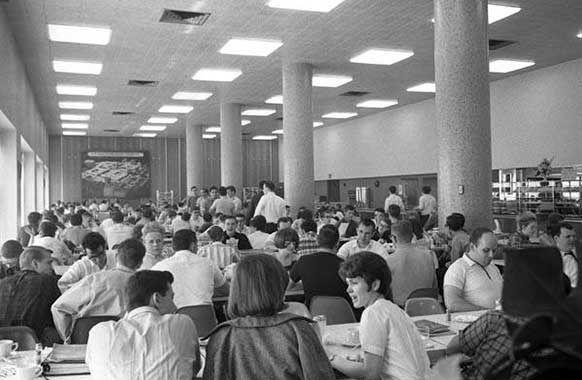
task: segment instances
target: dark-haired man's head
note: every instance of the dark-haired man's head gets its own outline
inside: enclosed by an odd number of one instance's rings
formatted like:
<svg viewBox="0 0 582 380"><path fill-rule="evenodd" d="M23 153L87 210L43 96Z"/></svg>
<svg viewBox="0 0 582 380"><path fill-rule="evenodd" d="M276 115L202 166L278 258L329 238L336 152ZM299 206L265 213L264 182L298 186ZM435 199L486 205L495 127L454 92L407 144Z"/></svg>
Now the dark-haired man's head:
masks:
<svg viewBox="0 0 582 380"><path fill-rule="evenodd" d="M375 228L374 222L370 219L364 217L360 222L357 229L357 239L360 246L365 246L369 245Z"/></svg>
<svg viewBox="0 0 582 380"><path fill-rule="evenodd" d="M191 217L191 214L187 212L183 212L181 215L181 219L184 221L190 221Z"/></svg>
<svg viewBox="0 0 582 380"><path fill-rule="evenodd" d="M31 270L36 272L42 274L54 275L52 264L53 258L52 260L51 252L43 247L35 246L30 246L23 251L20 256L19 260L20 270Z"/></svg>
<svg viewBox="0 0 582 380"><path fill-rule="evenodd" d="M273 182L269 181L265 181L263 186L263 190L267 192L275 192L275 186Z"/></svg>
<svg viewBox="0 0 582 380"><path fill-rule="evenodd" d="M207 233L212 242L217 242L222 241L224 235L224 231L218 226L211 226L207 231Z"/></svg>
<svg viewBox="0 0 582 380"><path fill-rule="evenodd" d="M303 221L301 225L301 230L305 233L309 233L309 232L313 233L317 233L317 223L312 219L307 219Z"/></svg>
<svg viewBox="0 0 582 380"><path fill-rule="evenodd" d="M344 219L348 222L352 220L355 214L355 208L351 205L346 205L344 208Z"/></svg>
<svg viewBox="0 0 582 380"><path fill-rule="evenodd" d="M263 215L257 215L251 219L249 223L251 227L255 228L258 231L265 232L266 223L267 225L266 219Z"/></svg>
<svg viewBox="0 0 582 380"><path fill-rule="evenodd" d="M227 191L226 187L222 186L220 186L218 190L218 194L222 197L228 196L227 195Z"/></svg>
<svg viewBox="0 0 582 380"><path fill-rule="evenodd" d="M81 226L82 224L82 215L79 213L75 213L77 214L72 214L70 217L70 224L73 226Z"/></svg>
<svg viewBox="0 0 582 380"><path fill-rule="evenodd" d="M277 229L280 230L287 228L290 228L292 224L292 221L290 217L280 217L277 221Z"/></svg>
<svg viewBox="0 0 582 380"><path fill-rule="evenodd" d="M465 222L465 218L463 214L459 213L453 213L446 217L446 219L445 226L449 228L451 231L458 231L462 229L463 229Z"/></svg>
<svg viewBox="0 0 582 380"><path fill-rule="evenodd" d="M322 248L331 250L335 249L338 243L339 239L339 233L337 228L334 225L328 224L322 227L319 232L317 238L318 245Z"/></svg>
<svg viewBox="0 0 582 380"><path fill-rule="evenodd" d="M197 252L197 240L196 233L188 229L184 229L176 232L175 233L172 239L172 243L174 251L188 250L192 252Z"/></svg>
<svg viewBox="0 0 582 380"><path fill-rule="evenodd" d="M18 267L19 263L19 259L22 252L23 252L23 248L19 241L15 240L8 240L2 245L1 250L0 263L3 263L11 267Z"/></svg>
<svg viewBox="0 0 582 380"><path fill-rule="evenodd" d="M431 187L429 186L423 186L422 188L422 192L425 194L430 194L431 190Z"/></svg>
<svg viewBox="0 0 582 380"><path fill-rule="evenodd" d="M118 251L117 256L118 265L120 264L127 268L133 270L137 270L141 265L146 251L145 247L139 240L135 239L127 239L117 246Z"/></svg>
<svg viewBox="0 0 582 380"><path fill-rule="evenodd" d="M391 229L392 235L396 236L396 242L399 244L407 244L411 243L413 236L413 227L412 223L408 220L403 220L391 225Z"/></svg>
<svg viewBox="0 0 582 380"><path fill-rule="evenodd" d="M295 249L299 246L299 237L297 233L294 229L290 228L286 228L278 231L275 235L274 242L275 246L279 249L283 249L287 248L291 244L293 244Z"/></svg>
<svg viewBox="0 0 582 380"><path fill-rule="evenodd" d="M391 221L395 222L401 219L401 207L395 204L391 204L388 208L388 215Z"/></svg>
<svg viewBox="0 0 582 380"><path fill-rule="evenodd" d="M232 185L226 186L227 194L229 197L234 197L236 193L236 188Z"/></svg>
<svg viewBox="0 0 582 380"><path fill-rule="evenodd" d="M576 233L574 227L569 223L565 222L561 222L550 227L550 234L560 252L565 253L571 252L575 249L576 239Z"/></svg>
<svg viewBox="0 0 582 380"><path fill-rule="evenodd" d="M392 186L389 187L389 190L390 194L395 194L397 189L396 188L396 187L392 185Z"/></svg>
<svg viewBox="0 0 582 380"><path fill-rule="evenodd" d="M106 242L104 238L101 234L94 232L90 232L84 237L82 242L82 246L89 259L99 266L99 268L103 269L107 262L106 252L105 248L106 246Z"/></svg>
<svg viewBox="0 0 582 380"><path fill-rule="evenodd" d="M27 218L29 225L33 226L34 227L38 227L42 218L42 214L41 214L38 212L32 212L28 214Z"/></svg>
<svg viewBox="0 0 582 380"><path fill-rule="evenodd" d="M170 314L176 312L176 307L173 301L174 293L172 288L172 284L174 280L173 275L167 271L161 271L143 270L137 272L129 278L125 291L128 299L128 311L145 306L150 306L155 308L162 314Z"/></svg>
<svg viewBox="0 0 582 380"><path fill-rule="evenodd" d="M39 231L41 236L55 237L56 232L57 230L57 226L53 223L48 221L44 221L40 224Z"/></svg>
<svg viewBox="0 0 582 380"><path fill-rule="evenodd" d="M224 217L224 221L225 231L228 236L233 236L236 232L237 224L236 217L231 215L225 215Z"/></svg>
<svg viewBox="0 0 582 380"><path fill-rule="evenodd" d="M110 216L113 222L116 223L123 223L124 217L121 211L117 209L114 209L114 210L110 212Z"/></svg>

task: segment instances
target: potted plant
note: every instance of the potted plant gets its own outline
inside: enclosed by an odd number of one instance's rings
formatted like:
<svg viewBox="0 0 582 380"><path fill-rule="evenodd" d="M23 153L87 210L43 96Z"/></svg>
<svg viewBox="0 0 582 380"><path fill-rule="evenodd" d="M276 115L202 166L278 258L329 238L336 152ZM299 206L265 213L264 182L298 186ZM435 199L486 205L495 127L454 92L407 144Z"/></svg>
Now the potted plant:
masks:
<svg viewBox="0 0 582 380"><path fill-rule="evenodd" d="M540 182L540 186L544 187L549 185L548 177L551 175L551 165L554 158L553 157L550 159L545 158L538 164L537 168L536 177L542 177L543 181Z"/></svg>

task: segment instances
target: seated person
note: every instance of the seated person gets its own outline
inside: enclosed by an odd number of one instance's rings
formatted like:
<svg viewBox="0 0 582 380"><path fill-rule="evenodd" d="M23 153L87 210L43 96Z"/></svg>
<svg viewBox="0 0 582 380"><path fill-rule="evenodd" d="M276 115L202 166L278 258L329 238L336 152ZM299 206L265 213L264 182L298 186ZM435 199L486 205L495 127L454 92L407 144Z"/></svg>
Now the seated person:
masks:
<svg viewBox="0 0 582 380"><path fill-rule="evenodd" d="M332 225L327 225L322 227L317 237L319 247L318 252L307 255L301 256L290 272L290 277L293 285L301 280L305 295L305 304L309 306L313 297L318 295L327 296L335 296L342 297L349 301L351 301L346 291L346 283L338 274L339 268L343 260L336 255L337 247L339 240L339 233L336 227Z"/></svg>
<svg viewBox="0 0 582 380"><path fill-rule="evenodd" d="M209 228L213 225L212 220L213 219L211 214L210 213L206 213L202 215L203 220L203 224L200 227L198 232L203 233Z"/></svg>
<svg viewBox="0 0 582 380"><path fill-rule="evenodd" d="M213 262L222 270L229 265L239 261L239 257L237 251L231 247L221 242L225 232L218 226L212 226L206 231L211 240L211 244L201 247L198 251L198 256L207 258Z"/></svg>
<svg viewBox="0 0 582 380"><path fill-rule="evenodd" d="M371 252L361 252L349 257L342 265L340 269L340 275L347 280L348 292L355 308L365 307L360 324L360 341L363 353L363 362L351 361L341 356L332 356L331 361L332 366L350 378L361 379L392 379L396 380L425 379L429 373L429 359L422 341L414 322L403 310L392 302L390 269L382 257Z"/></svg>
<svg viewBox="0 0 582 380"><path fill-rule="evenodd" d="M39 231L39 235L34 237L32 245L43 247L52 252L52 256L56 265L70 265L73 261L72 253L64 242L56 238L57 226L53 223L48 221L44 221L40 223Z"/></svg>
<svg viewBox="0 0 582 380"><path fill-rule="evenodd" d="M301 316L285 312L284 297L288 282L287 274L279 262L271 256L264 254L257 254L243 257L234 274L228 305L228 314L232 319L219 325L210 336L206 352L206 362L203 378L207 380L220 380L231 378L254 379L259 378L285 380L297 379L314 380L336 379L317 334L310 324L311 321Z"/></svg>
<svg viewBox="0 0 582 380"><path fill-rule="evenodd" d="M182 230L190 230L191 228L190 221L191 215L190 213L185 211L180 215L179 215L175 218L173 220L171 224L171 228L174 234L175 232Z"/></svg>
<svg viewBox="0 0 582 380"><path fill-rule="evenodd" d="M304 207L300 207L298 213L297 212L297 217L293 222L291 228L293 228L299 235L301 239L303 236L303 232L301 228L301 227L303 223L304 222L308 220L313 220L313 212L310 210Z"/></svg>
<svg viewBox="0 0 582 380"><path fill-rule="evenodd" d="M145 252L145 248L139 240L129 239L119 245L117 256L117 268L110 270L100 271L84 278L62 294L54 303L51 308L55 325L60 336L65 342L69 340L75 320L82 317L93 316L116 316L121 317L126 311L127 298L124 292L129 279L141 265Z"/></svg>
<svg viewBox="0 0 582 380"><path fill-rule="evenodd" d="M236 231L237 226L236 217L232 215L226 215L224 221L224 232L222 240L222 243L229 245L234 248L240 250L247 250L253 248L246 235L243 234Z"/></svg>
<svg viewBox="0 0 582 380"><path fill-rule="evenodd" d="M572 288L576 288L578 284L578 275L579 267L578 258L576 250L576 233L573 225L565 222L562 222L551 226L550 234L554 241L554 243L562 255L563 266L563 270L565 274L570 280Z"/></svg>
<svg viewBox="0 0 582 380"><path fill-rule="evenodd" d="M34 238L39 232L39 226L41 222L42 218L41 214L37 212L32 212L27 215L28 224L19 228L18 233L18 240L24 248L25 247L30 246Z"/></svg>
<svg viewBox="0 0 582 380"><path fill-rule="evenodd" d="M345 213L343 219L338 226L338 230L341 238L349 238L357 235L358 222L355 221L355 208L351 205L346 205L344 209Z"/></svg>
<svg viewBox="0 0 582 380"><path fill-rule="evenodd" d="M59 289L63 292L88 275L104 270L115 268L115 254L105 252L106 242L104 238L101 234L95 232L91 232L84 237L82 244L85 254L81 259L73 263L62 276L58 282Z"/></svg>
<svg viewBox="0 0 582 380"><path fill-rule="evenodd" d="M0 327L15 326L28 326L34 331L43 344L48 345L59 341L54 325L50 309L55 300L61 295L57 285L57 280L52 267L53 259L50 252L43 247L31 246L24 250L19 258L20 271L13 275L0 280Z"/></svg>
<svg viewBox="0 0 582 380"><path fill-rule="evenodd" d="M566 296L566 289L562 274L562 265L558 251L552 247L528 247L520 249L508 249L505 253L504 286L502 292L502 310L489 311L457 335L450 343L447 349L448 354L460 352L472 358L471 362L463 368L463 378L468 379L484 379L511 355L513 342L512 335L516 327L522 324L529 318L539 313L552 314L559 319ZM517 360L510 367L507 379L530 379L537 371L525 360Z"/></svg>
<svg viewBox="0 0 582 380"><path fill-rule="evenodd" d="M265 249L268 250L272 251L276 251L277 249L274 244L274 240L276 233L280 230L286 229L287 228L291 228L292 224L292 221L290 217L289 217L283 216L285 217L280 217L277 221L276 227L277 227L275 231L271 232L268 238L266 239L265 244ZM268 223L266 228L267 228L269 224Z"/></svg>
<svg viewBox="0 0 582 380"><path fill-rule="evenodd" d="M254 250L255 249L264 249L266 241L269 236L265 231L266 225L266 218L262 215L257 215L250 220L248 230L249 231L248 238Z"/></svg>
<svg viewBox="0 0 582 380"><path fill-rule="evenodd" d="M297 250L297 255L301 256L317 252L319 251L319 246L317 242L317 223L312 219L306 219L300 226L301 231L299 243Z"/></svg>
<svg viewBox="0 0 582 380"><path fill-rule="evenodd" d="M249 227L245 224L246 222L246 217L244 214L240 213L235 215L235 216L237 223L237 229L236 227L237 232L244 234L248 236L250 234ZM237 197L234 198L238 199Z"/></svg>
<svg viewBox="0 0 582 380"><path fill-rule="evenodd" d="M496 302L501 299L502 277L498 269L492 262L492 258L497 246L497 239L491 230L487 228L477 228L471 233L469 251L449 267L444 278L444 298L445 304L450 312L470 311L484 309L492 309L496 307Z"/></svg>
<svg viewBox="0 0 582 380"><path fill-rule="evenodd" d="M146 250L144 259L140 269L151 269L156 264L164 259L163 253L164 243L164 229L158 222L149 222L142 227L142 239Z"/></svg>
<svg viewBox="0 0 582 380"><path fill-rule="evenodd" d="M547 215L547 219L545 222L545 231L540 234L539 239L541 245L550 246L555 246L555 242L551 234L552 226L556 225L562 222L565 218L564 216L558 213L552 213ZM543 213L540 217L542 218Z"/></svg>
<svg viewBox="0 0 582 380"><path fill-rule="evenodd" d="M362 219L357 229L357 239L349 241L342 245L338 251L338 256L343 259L345 259L354 254L363 251L370 251L376 253L385 258L389 255L384 246L378 242L371 239L375 228L373 221L369 219Z"/></svg>
<svg viewBox="0 0 582 380"><path fill-rule="evenodd" d="M292 264L297 260L297 255L296 250L299 243L299 237L296 231L289 227L290 228L285 228L276 232L275 239L274 243L277 250L274 255L281 263L287 270L291 269Z"/></svg>
<svg viewBox="0 0 582 380"><path fill-rule="evenodd" d="M391 232L391 225L390 221L387 216L383 216L378 219L378 224L376 224L376 228L372 237L372 240L378 241L379 243L383 245L387 243L392 243ZM381 214L384 215L386 214Z"/></svg>
<svg viewBox="0 0 582 380"><path fill-rule="evenodd" d="M82 245L83 238L91 231L82 226L83 219L82 216L79 212L78 214L72 214L70 217L70 221L71 227L66 228L61 235L61 240L65 240L71 242L76 248Z"/></svg>
<svg viewBox="0 0 582 380"><path fill-rule="evenodd" d="M18 240L8 240L2 245L0 257L0 280L6 277L14 274L19 271L19 259L21 254L23 250L22 246Z"/></svg>
<svg viewBox="0 0 582 380"><path fill-rule="evenodd" d="M190 225L192 230L196 232L199 232L201 227L205 222L200 212L200 208L198 206L194 206L191 210Z"/></svg>
<svg viewBox="0 0 582 380"><path fill-rule="evenodd" d="M517 231L513 233L509 236L508 246L518 248L522 245L526 245L534 243L535 240L539 241L538 236L538 225L536 215L529 211L520 213L516 218Z"/></svg>
<svg viewBox="0 0 582 380"><path fill-rule="evenodd" d="M401 208L397 205L393 204L388 207L388 212L387 212L390 223L396 223L403 219L402 218L401 212L402 212Z"/></svg>
<svg viewBox="0 0 582 380"><path fill-rule="evenodd" d="M459 213L452 213L451 215L447 216L445 224L445 232L450 240L450 246L449 255L451 259L451 264L455 262L458 259L462 257L469 247L469 234L463 229L465 222L465 216Z"/></svg>
<svg viewBox="0 0 582 380"><path fill-rule="evenodd" d="M87 347L86 362L91 372L92 378L114 380L141 379L192 379L200 369L200 352L196 327L189 316L174 313L176 309L173 299L174 293L172 288L173 278L170 272L144 270L133 274L128 280L125 291L128 299L128 312L122 320L99 323L90 330Z"/></svg>

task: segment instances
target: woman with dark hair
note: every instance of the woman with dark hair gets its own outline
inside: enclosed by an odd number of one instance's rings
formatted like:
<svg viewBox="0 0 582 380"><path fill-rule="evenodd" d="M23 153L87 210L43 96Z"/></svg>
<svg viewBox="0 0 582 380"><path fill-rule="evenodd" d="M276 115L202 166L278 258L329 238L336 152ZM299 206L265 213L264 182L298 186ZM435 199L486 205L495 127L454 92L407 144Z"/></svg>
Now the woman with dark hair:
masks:
<svg viewBox="0 0 582 380"><path fill-rule="evenodd" d="M298 379L315 380L336 379L326 354L309 319L285 311L284 296L288 283L288 275L277 259L267 254L257 254L244 257L235 270L228 302L228 314L233 319L220 325L211 333L207 349L204 379L254 379L258 378L271 379Z"/></svg>
<svg viewBox="0 0 582 380"><path fill-rule="evenodd" d="M383 379L404 380L425 379L429 373L429 360L420 336L413 322L404 311L392 302L391 280L391 272L385 260L380 256L372 252L364 251L348 257L340 268L340 276L346 279L348 286L347 290L355 308L365 308L361 318L360 327L360 341L363 353L363 362L352 361L339 356L332 356L331 361L332 366L351 378L362 379Z"/></svg>

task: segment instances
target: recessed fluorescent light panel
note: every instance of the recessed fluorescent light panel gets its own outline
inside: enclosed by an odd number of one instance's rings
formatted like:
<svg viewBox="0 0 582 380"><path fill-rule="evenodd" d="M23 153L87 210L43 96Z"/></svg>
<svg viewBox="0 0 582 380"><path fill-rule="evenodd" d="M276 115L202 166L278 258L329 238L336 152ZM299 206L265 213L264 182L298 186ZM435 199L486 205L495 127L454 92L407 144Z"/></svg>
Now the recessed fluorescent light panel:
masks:
<svg viewBox="0 0 582 380"><path fill-rule="evenodd" d="M192 111L193 107L192 106L176 105L163 105L158 111L158 112L163 113L173 113L186 114Z"/></svg>
<svg viewBox="0 0 582 380"><path fill-rule="evenodd" d="M357 113L349 112L330 112L332 113L328 113L321 116L324 118L341 119L347 119L358 115Z"/></svg>
<svg viewBox="0 0 582 380"><path fill-rule="evenodd" d="M221 128L217 126L212 126L214 127L209 127L205 129L205 132L210 133L219 133L221 132Z"/></svg>
<svg viewBox="0 0 582 380"><path fill-rule="evenodd" d="M91 96L95 96L97 93L97 88L92 86L88 86L66 85L57 85L56 90L57 94L62 95L68 95Z"/></svg>
<svg viewBox="0 0 582 380"><path fill-rule="evenodd" d="M242 71L238 69L201 69L192 76L192 80L205 81L230 82L234 80L242 74Z"/></svg>
<svg viewBox="0 0 582 380"><path fill-rule="evenodd" d="M93 109L93 103L91 102L76 102L64 101L58 103L59 108L64 109L73 109L88 110Z"/></svg>
<svg viewBox="0 0 582 380"><path fill-rule="evenodd" d="M73 43L99 45L105 45L109 44L111 37L111 29L107 28L86 27L65 25L48 24L49 38L51 41Z"/></svg>
<svg viewBox="0 0 582 380"><path fill-rule="evenodd" d="M272 131L272 134L279 135L283 135L283 129L279 129Z"/></svg>
<svg viewBox="0 0 582 380"><path fill-rule="evenodd" d="M202 100L206 100L212 96L213 94L209 92L176 92L172 97L172 99L177 100L196 100L200 101Z"/></svg>
<svg viewBox="0 0 582 380"><path fill-rule="evenodd" d="M224 45L219 51L222 54L253 56L259 56L266 57L283 45L282 41L274 40L248 39L233 38Z"/></svg>
<svg viewBox="0 0 582 380"><path fill-rule="evenodd" d="M89 121L90 119L90 115L72 114L61 114L60 117L61 120L66 121Z"/></svg>
<svg viewBox="0 0 582 380"><path fill-rule="evenodd" d="M322 126L325 124L322 122L313 122L313 127L315 127L313 128Z"/></svg>
<svg viewBox="0 0 582 380"><path fill-rule="evenodd" d="M314 74L313 77L312 83L314 87L325 87L336 88L341 86L352 81L354 79L349 76L332 75L324 74Z"/></svg>
<svg viewBox="0 0 582 380"><path fill-rule="evenodd" d="M62 123L61 125L63 129L88 129L88 124L84 123Z"/></svg>
<svg viewBox="0 0 582 380"><path fill-rule="evenodd" d="M146 122L153 124L172 124L176 122L177 122L178 118L170 117L152 117Z"/></svg>
<svg viewBox="0 0 582 380"><path fill-rule="evenodd" d="M513 6L509 6L493 4L488 4L488 23L491 24L508 17L521 11L520 7Z"/></svg>
<svg viewBox="0 0 582 380"><path fill-rule="evenodd" d="M407 59L415 54L411 51L384 49L372 48L350 59L350 62L357 63L369 64L382 65L391 65L395 63Z"/></svg>
<svg viewBox="0 0 582 380"><path fill-rule="evenodd" d="M241 121L241 126L245 126L251 123L251 121L249 120L244 119L242 120Z"/></svg>
<svg viewBox="0 0 582 380"><path fill-rule="evenodd" d="M295 10L318 12L329 12L335 8L345 0L269 0L266 5L273 8L279 8Z"/></svg>
<svg viewBox="0 0 582 380"><path fill-rule="evenodd" d="M103 67L103 63L96 63L75 61L63 60L53 60L53 70L56 72L70 73L79 74L86 74L97 75L101 74Z"/></svg>
<svg viewBox="0 0 582 380"><path fill-rule="evenodd" d="M271 97L265 101L265 103L272 104L283 104L283 96L281 95L278 95Z"/></svg>
<svg viewBox="0 0 582 380"><path fill-rule="evenodd" d="M152 138L157 136L157 134L155 133L149 133L145 132L147 133L134 133L133 136L136 137Z"/></svg>
<svg viewBox="0 0 582 380"><path fill-rule="evenodd" d="M435 93L436 91L435 83L431 82L426 82L409 88L408 87L406 91L411 92Z"/></svg>
<svg viewBox="0 0 582 380"><path fill-rule="evenodd" d="M167 126L163 125L142 125L139 130L141 131L152 132L161 132L166 130Z"/></svg>
<svg viewBox="0 0 582 380"><path fill-rule="evenodd" d="M522 69L531 66L532 66L536 63L532 61L522 60L510 60L499 59L490 61L489 68L491 73L506 73Z"/></svg>
<svg viewBox="0 0 582 380"><path fill-rule="evenodd" d="M578 38L582 39L582 32L581 32L577 34L577 38Z"/></svg>
<svg viewBox="0 0 582 380"><path fill-rule="evenodd" d="M252 140L263 140L267 141L269 140L273 140L277 139L277 136L273 135L259 135L252 137Z"/></svg>
<svg viewBox="0 0 582 380"><path fill-rule="evenodd" d="M368 100L357 104L356 107L365 108L385 108L398 104L398 100Z"/></svg>
<svg viewBox="0 0 582 380"><path fill-rule="evenodd" d="M273 114L276 113L276 109L248 109L244 111L243 110L242 115L247 116L268 116Z"/></svg>
<svg viewBox="0 0 582 380"><path fill-rule="evenodd" d="M66 136L86 136L88 132L84 131L67 130L63 130L65 131L62 131L62 134Z"/></svg>
<svg viewBox="0 0 582 380"><path fill-rule="evenodd" d="M217 135L215 134L203 134L202 137L204 139L213 139L217 137Z"/></svg>

